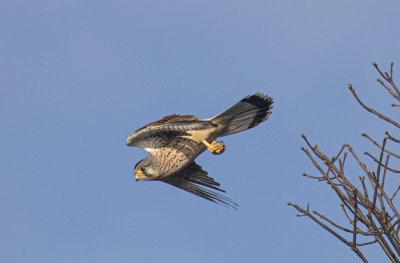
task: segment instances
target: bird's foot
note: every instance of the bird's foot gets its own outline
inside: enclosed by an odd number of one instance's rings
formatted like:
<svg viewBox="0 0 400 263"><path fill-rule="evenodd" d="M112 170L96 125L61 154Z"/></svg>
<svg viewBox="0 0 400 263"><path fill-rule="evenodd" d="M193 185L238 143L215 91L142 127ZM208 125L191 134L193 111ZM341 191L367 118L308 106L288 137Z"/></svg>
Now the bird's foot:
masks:
<svg viewBox="0 0 400 263"><path fill-rule="evenodd" d="M208 150L214 154L217 155L221 154L226 150L226 146L223 143L223 141L213 141L211 144L209 143L205 140L201 141L206 145Z"/></svg>

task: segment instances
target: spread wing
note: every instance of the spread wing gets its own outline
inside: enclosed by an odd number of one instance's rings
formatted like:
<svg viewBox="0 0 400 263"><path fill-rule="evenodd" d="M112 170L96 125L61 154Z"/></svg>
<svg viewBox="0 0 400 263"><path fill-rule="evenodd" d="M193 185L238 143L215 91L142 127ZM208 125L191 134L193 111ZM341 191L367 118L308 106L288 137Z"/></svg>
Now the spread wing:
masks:
<svg viewBox="0 0 400 263"><path fill-rule="evenodd" d="M202 130L216 127L218 126L210 121L204 120L198 120L198 116L188 115L171 115L163 118L157 121L151 123L135 131L127 138L126 143L128 146L132 146L145 147L143 144L143 140L148 138L151 136L160 136L162 137L166 134L184 135L186 131L195 130Z"/></svg>
<svg viewBox="0 0 400 263"><path fill-rule="evenodd" d="M209 173L201 169L201 167L194 162L188 165L188 166L176 173L162 179L162 181L169 184L194 194L213 202L232 207L236 209L238 205L229 198L218 193L219 192L212 191L212 189L222 192L226 192L219 188L220 184L210 177L206 175Z"/></svg>

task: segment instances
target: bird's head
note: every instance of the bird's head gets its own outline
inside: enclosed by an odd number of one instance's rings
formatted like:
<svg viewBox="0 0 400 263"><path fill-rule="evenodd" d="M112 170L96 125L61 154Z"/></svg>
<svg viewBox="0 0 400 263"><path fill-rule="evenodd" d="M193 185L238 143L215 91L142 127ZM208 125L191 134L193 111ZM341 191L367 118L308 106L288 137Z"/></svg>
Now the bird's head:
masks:
<svg viewBox="0 0 400 263"><path fill-rule="evenodd" d="M155 180L156 178L156 171L154 170L155 164L154 166L155 159L150 155L136 164L134 169L135 173L135 177L136 181L143 180Z"/></svg>

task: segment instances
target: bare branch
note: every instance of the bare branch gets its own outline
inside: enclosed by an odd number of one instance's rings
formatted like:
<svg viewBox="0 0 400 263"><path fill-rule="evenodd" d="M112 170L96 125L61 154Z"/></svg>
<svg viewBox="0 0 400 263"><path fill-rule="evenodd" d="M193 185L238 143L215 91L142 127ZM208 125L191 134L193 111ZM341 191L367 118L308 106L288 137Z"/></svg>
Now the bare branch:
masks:
<svg viewBox="0 0 400 263"><path fill-rule="evenodd" d="M376 204L376 200L378 192L380 178L380 172L383 155L384 150L386 143L387 137L384 137L383 143L381 149L380 158L378 163L377 174L375 183L375 187L374 192L372 204L372 210L374 210Z"/></svg>
<svg viewBox="0 0 400 263"><path fill-rule="evenodd" d="M388 153L386 157L385 165L384 167L384 171L381 184L383 190L384 187L384 185L386 178L386 173L388 169L388 162L391 155Z"/></svg>
<svg viewBox="0 0 400 263"><path fill-rule="evenodd" d="M358 211L357 194L357 190L355 189L353 190L354 198L354 208L355 212L354 212L353 229L353 245L355 248L357 241L356 243L357 227L357 215Z"/></svg>
<svg viewBox="0 0 400 263"><path fill-rule="evenodd" d="M367 152L363 153L368 156L372 159L377 163L379 163L379 161L373 156L369 153ZM387 166L387 170L388 170L394 173L400 173L400 170L396 170L392 168L388 167Z"/></svg>
<svg viewBox="0 0 400 263"><path fill-rule="evenodd" d="M386 81L390 83L398 95L400 95L400 91L397 88L392 78L393 74L393 67L394 63L392 62L391 64L390 75L387 74L387 72L385 72L386 74L384 75L381 71L378 66L374 61L373 64L375 68L376 68L379 73Z"/></svg>
<svg viewBox="0 0 400 263"><path fill-rule="evenodd" d="M377 242L377 240L374 240L374 241L363 243L356 244L357 246L361 246L373 244Z"/></svg>
<svg viewBox="0 0 400 263"><path fill-rule="evenodd" d="M378 143L365 133L361 133L362 136L367 138L368 139L375 145L380 149L385 148L380 145ZM386 149L384 149L384 151L398 158L400 158L400 155L398 155L389 151Z"/></svg>
<svg viewBox="0 0 400 263"><path fill-rule="evenodd" d="M307 216L310 218L319 225L334 236L352 249L360 258L363 262L368 263L367 259L365 257L357 247L358 246L352 246L352 244L333 230L324 224L315 217L307 210L302 209L302 208L295 204L288 202L288 205L293 207L306 216Z"/></svg>
<svg viewBox="0 0 400 263"><path fill-rule="evenodd" d="M399 95L395 94L393 90L388 87L380 78L377 78L377 80L391 95L398 100L400 99Z"/></svg>
<svg viewBox="0 0 400 263"><path fill-rule="evenodd" d="M392 201L400 189L400 186L399 186L390 199Z"/></svg>
<svg viewBox="0 0 400 263"><path fill-rule="evenodd" d="M400 140L395 138L390 135L388 131L387 132L386 130L385 135L387 135L389 139L397 143L400 143Z"/></svg>
<svg viewBox="0 0 400 263"><path fill-rule="evenodd" d="M358 97L354 89L353 89L351 84L348 85L348 86L353 95L362 107L368 111L374 114L380 118L383 119L388 122L394 125L398 128L400 128L400 124L399 124L396 122L387 117L373 109L366 106Z"/></svg>

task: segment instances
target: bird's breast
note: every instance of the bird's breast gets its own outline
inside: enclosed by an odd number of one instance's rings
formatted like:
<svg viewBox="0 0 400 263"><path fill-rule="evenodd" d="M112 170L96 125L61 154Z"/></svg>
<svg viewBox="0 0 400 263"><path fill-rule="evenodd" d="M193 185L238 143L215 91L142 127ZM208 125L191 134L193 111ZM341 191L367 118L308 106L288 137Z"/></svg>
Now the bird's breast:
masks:
<svg viewBox="0 0 400 263"><path fill-rule="evenodd" d="M178 137L161 147L152 152L152 155L156 158L158 162L157 169L162 177L164 177L176 172L183 168L190 163L200 154L199 149L200 145L190 139Z"/></svg>

